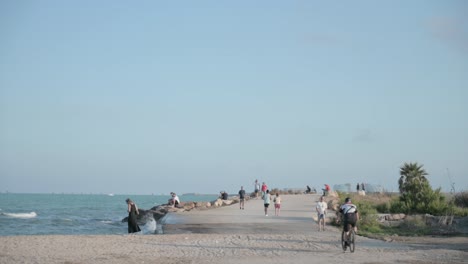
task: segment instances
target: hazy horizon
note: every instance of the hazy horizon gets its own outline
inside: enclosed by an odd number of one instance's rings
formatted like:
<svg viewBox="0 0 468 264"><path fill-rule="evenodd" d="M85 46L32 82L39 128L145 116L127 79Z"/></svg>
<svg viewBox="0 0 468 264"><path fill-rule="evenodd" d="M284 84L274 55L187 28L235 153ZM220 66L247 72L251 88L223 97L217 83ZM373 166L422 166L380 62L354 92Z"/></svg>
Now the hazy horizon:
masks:
<svg viewBox="0 0 468 264"><path fill-rule="evenodd" d="M398 188L399 169L406 161L423 164L432 187L448 192L453 182L456 190L468 190L468 23L467 1L337 1L268 1L200 2L46 1L4 1L0 3L0 111L0 191L28 193L102 193L159 194L173 191L179 193L218 193L221 189L236 194L241 185L251 192L255 180L264 181L272 188L303 188L307 185L320 189L326 182L330 185L363 182L382 186L390 191Z"/></svg>

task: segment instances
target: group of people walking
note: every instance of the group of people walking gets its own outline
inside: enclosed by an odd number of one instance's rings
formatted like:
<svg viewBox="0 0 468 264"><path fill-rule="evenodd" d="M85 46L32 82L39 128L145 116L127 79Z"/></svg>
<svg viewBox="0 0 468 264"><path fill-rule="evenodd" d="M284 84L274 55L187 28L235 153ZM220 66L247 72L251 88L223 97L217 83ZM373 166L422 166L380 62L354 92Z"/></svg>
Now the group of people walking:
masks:
<svg viewBox="0 0 468 264"><path fill-rule="evenodd" d="M344 204L340 206L340 212L343 216L343 220L344 228L345 232L349 232L348 227L348 223L354 228L356 228L356 223L359 218L357 207L351 203L351 198L346 198ZM317 203L315 208L317 213L317 221L319 226L318 231L325 231L325 219L328 209L328 205L324 198L328 193L331 189L328 184L325 184L324 193L319 199ZM255 196L257 199L261 190L262 200L263 198L265 216L268 216L268 209L270 204L272 200L270 192L265 182L260 186L258 180L255 180L254 189ZM274 204L275 208L275 216L279 216L280 212L281 204L281 198L279 194L280 193L276 193L273 199ZM239 192L240 202L240 209L244 209L245 191L242 186ZM360 187L359 183L357 188L361 187L361 190L366 190L363 182ZM307 186L309 191L310 193L310 188L311 187Z"/></svg>
<svg viewBox="0 0 468 264"><path fill-rule="evenodd" d="M279 194L280 193L276 193L274 197L272 198L269 190L267 185L264 181L261 186L257 179L256 181L255 179L254 188L255 197L258 198L260 190L261 192L261 198L263 199L264 205L264 210L265 216L268 216L268 210L271 202L273 201L275 209L275 216L279 216L280 215L281 205L281 198Z"/></svg>
<svg viewBox="0 0 468 264"><path fill-rule="evenodd" d="M345 203L341 205L339 211L343 216L344 231L348 233L350 231L347 226L351 225L353 229L356 228L356 224L359 217L357 206L351 203L351 199L349 197L345 199ZM328 209L328 205L325 201L325 197L331 190L328 184L325 184L324 192L317 203L315 208L317 213L317 221L319 226L318 231L325 231L325 219ZM254 184L255 190L255 196L258 198L259 191L261 190L262 197L264 202L264 208L265 216L268 216L268 210L270 203L272 199L269 191L267 186L264 181L261 187L257 179ZM273 200L275 207L275 215L279 217L281 205L281 198L277 192ZM362 191L366 189L363 182L361 186L357 185L358 191L360 186ZM310 188L311 187L307 186L309 191L305 193L310 193ZM242 204L242 209L244 208ZM240 189L243 191L243 188Z"/></svg>

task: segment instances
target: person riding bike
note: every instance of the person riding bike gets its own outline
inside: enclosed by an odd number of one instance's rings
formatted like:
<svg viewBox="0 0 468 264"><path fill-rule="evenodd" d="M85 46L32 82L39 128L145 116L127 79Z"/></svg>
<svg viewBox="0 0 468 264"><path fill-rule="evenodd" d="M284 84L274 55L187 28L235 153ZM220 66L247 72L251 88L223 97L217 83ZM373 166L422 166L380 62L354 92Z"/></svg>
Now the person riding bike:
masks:
<svg viewBox="0 0 468 264"><path fill-rule="evenodd" d="M351 198L347 197L344 204L340 206L340 212L342 213L344 222L344 232L346 232L346 237L349 237L349 225L351 225L354 229L356 232L356 224L359 218L359 213L356 205L355 205L351 203Z"/></svg>

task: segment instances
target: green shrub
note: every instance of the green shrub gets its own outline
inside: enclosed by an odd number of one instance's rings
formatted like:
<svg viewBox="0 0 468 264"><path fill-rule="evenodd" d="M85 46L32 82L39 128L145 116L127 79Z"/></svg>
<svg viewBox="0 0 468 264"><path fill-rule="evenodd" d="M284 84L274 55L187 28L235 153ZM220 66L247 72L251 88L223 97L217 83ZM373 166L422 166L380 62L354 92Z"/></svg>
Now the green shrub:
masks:
<svg viewBox="0 0 468 264"><path fill-rule="evenodd" d="M468 208L468 193L467 191L463 191L463 192L456 193L454 197L454 204L459 207L466 208Z"/></svg>
<svg viewBox="0 0 468 264"><path fill-rule="evenodd" d="M378 225L367 225L363 226L359 226L360 228L361 233L366 234L380 234L384 232L382 229L382 226Z"/></svg>
<svg viewBox="0 0 468 264"><path fill-rule="evenodd" d="M357 206L360 218L360 221L358 221L358 225L361 230L363 231L372 232L376 232L380 229L380 225L378 221L377 220L377 211L371 202L363 200L353 203Z"/></svg>
<svg viewBox="0 0 468 264"><path fill-rule="evenodd" d="M390 203L381 203L376 205L375 204L375 209L376 209L378 213L390 213Z"/></svg>
<svg viewBox="0 0 468 264"><path fill-rule="evenodd" d="M407 209L405 203L397 199L393 200L392 200L390 204L390 213L394 214L398 213L402 213L407 212Z"/></svg>
<svg viewBox="0 0 468 264"><path fill-rule="evenodd" d="M349 196L345 196L348 194L338 191L336 191L337 197L338 195L339 200L344 202L345 198Z"/></svg>
<svg viewBox="0 0 468 264"><path fill-rule="evenodd" d="M445 215L464 216L468 216L468 207L463 208L455 206L453 199L447 202L444 196L440 193L440 189L434 190L426 190L425 194L421 197L420 203L415 203L410 200L401 201L401 195L372 195L360 196L356 194L349 194L337 192L340 202L343 203L346 197L350 197L357 207L360 214L360 221L358 221L358 229L360 234L365 236L386 235L390 235L394 234L411 236L414 235L427 235L431 232L430 228L426 226L425 221L417 216L409 216L409 220L400 226L396 227L389 227L381 225L377 220L377 213L405 213L409 211L414 213L429 214L439 216ZM331 224L337 226L341 226L333 221ZM408 210L407 206L411 206L412 210Z"/></svg>
<svg viewBox="0 0 468 264"><path fill-rule="evenodd" d="M430 233L430 229L426 227L422 226L414 227L414 225L401 225L403 226L391 227L382 227L381 232L376 233L379 234L383 234L392 235L396 234L400 236L417 236L422 235L420 236L429 235Z"/></svg>
<svg viewBox="0 0 468 264"><path fill-rule="evenodd" d="M464 207L466 208L457 207L453 207L453 211L452 211L454 216L463 217L464 217L468 216L468 208Z"/></svg>

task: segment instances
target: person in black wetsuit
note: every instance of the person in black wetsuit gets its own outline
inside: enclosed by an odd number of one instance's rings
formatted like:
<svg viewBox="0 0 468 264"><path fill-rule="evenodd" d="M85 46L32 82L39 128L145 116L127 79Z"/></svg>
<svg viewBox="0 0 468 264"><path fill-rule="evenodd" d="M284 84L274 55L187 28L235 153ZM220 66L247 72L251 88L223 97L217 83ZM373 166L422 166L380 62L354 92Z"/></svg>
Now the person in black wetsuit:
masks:
<svg viewBox="0 0 468 264"><path fill-rule="evenodd" d="M137 223L137 216L139 213L138 207L137 206L131 199L127 198L126 201L128 206L128 210L127 210L129 214L128 219L128 233L133 233L140 232L141 230Z"/></svg>

